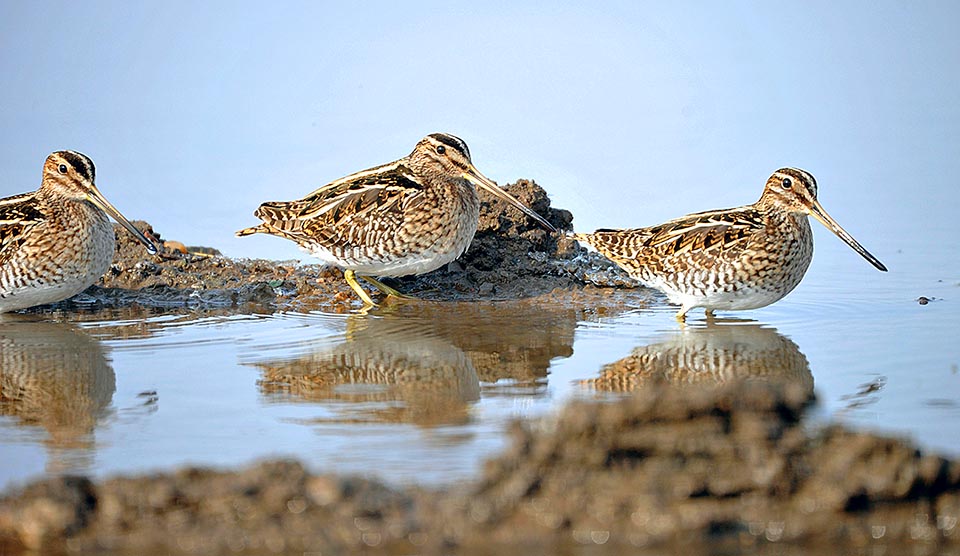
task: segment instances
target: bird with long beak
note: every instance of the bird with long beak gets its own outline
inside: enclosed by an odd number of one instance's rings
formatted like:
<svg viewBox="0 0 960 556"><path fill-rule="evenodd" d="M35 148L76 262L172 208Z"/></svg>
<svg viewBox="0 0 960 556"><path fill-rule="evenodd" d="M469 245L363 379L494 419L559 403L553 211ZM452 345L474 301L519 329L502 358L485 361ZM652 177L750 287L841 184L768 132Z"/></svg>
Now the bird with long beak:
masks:
<svg viewBox="0 0 960 556"><path fill-rule="evenodd" d="M91 159L80 153L70 150L53 152L46 159L40 188L33 192L0 199L0 313L61 301L77 294L96 282L109 269L116 246L115 234L108 215L121 224L142 243L151 255L157 252L155 245L128 221L100 192L95 184L95 168Z"/></svg>
<svg viewBox="0 0 960 556"><path fill-rule="evenodd" d="M375 278L424 274L448 264L460 256L471 243L478 226L480 204L477 192L479 188L513 205L549 231L557 231L550 223L483 175L472 163L469 150L464 141L450 134L434 133L423 138L409 155L393 162L351 174L321 187L300 200L264 203L253 213L264 223L237 232L238 236L266 233L292 240L305 250L329 264L342 268L346 281L367 306L377 305L356 279L361 278L388 295L405 297Z"/></svg>
<svg viewBox="0 0 960 556"><path fill-rule="evenodd" d="M573 238L591 246L645 285L662 291L673 304L681 305L676 317L681 323L690 309L701 306L711 317L714 310L745 310L763 307L782 299L799 284L811 262L813 253L813 236L807 215L812 216L845 242L880 271L887 268L829 216L817 199L817 185L813 176L806 171L794 168L782 168L771 175L767 181L761 198L754 204L736 208L695 213L656 226L633 229L601 229L591 234L574 234Z"/></svg>

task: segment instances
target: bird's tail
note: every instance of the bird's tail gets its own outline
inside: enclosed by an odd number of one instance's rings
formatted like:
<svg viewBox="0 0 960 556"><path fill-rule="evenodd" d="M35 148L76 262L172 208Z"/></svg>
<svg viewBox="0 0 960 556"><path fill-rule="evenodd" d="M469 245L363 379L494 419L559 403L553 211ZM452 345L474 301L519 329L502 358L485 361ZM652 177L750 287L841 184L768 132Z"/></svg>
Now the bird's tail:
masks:
<svg viewBox="0 0 960 556"><path fill-rule="evenodd" d="M261 224L256 226L243 229L236 232L236 237L242 237L258 233L269 233L265 224Z"/></svg>

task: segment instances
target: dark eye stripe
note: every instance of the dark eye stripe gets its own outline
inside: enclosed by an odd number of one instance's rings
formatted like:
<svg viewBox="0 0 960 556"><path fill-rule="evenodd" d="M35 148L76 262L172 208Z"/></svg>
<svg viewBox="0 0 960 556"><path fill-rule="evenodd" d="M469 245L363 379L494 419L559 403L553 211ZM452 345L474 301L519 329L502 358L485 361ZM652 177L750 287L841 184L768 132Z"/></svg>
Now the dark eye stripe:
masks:
<svg viewBox="0 0 960 556"><path fill-rule="evenodd" d="M93 162L86 156L80 153L73 151L63 151L59 154L81 175L91 181L95 181L95 168Z"/></svg>
<svg viewBox="0 0 960 556"><path fill-rule="evenodd" d="M459 152L463 156L469 159L470 155L469 150L465 142L454 136L442 133L437 133L429 135L431 138Z"/></svg>
<svg viewBox="0 0 960 556"><path fill-rule="evenodd" d="M804 170L796 168L781 168L775 173L780 175L781 181L785 188L791 188L785 185L785 180L792 179L794 190L797 186L810 190L815 193L817 185L815 179L812 174Z"/></svg>

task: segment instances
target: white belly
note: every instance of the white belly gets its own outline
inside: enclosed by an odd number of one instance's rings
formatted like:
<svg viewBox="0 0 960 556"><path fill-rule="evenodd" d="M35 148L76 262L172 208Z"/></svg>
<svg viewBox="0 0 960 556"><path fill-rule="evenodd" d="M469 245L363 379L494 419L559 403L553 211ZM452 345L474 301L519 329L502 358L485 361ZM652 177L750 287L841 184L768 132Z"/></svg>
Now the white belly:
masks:
<svg viewBox="0 0 960 556"><path fill-rule="evenodd" d="M395 277L424 274L442 267L458 258L465 250L469 242L468 240L461 250L444 253L440 253L433 250L428 250L402 257L385 261L355 262L346 263L343 259L318 246L311 249L304 248L305 251L331 265L346 269L352 270L361 275L388 277Z"/></svg>

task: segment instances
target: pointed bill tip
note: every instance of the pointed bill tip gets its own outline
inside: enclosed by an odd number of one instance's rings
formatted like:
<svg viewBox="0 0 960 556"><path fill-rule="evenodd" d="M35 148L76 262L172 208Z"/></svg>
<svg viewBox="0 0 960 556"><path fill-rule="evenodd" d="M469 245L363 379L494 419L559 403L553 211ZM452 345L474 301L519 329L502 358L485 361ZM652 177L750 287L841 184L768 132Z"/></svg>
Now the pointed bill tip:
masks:
<svg viewBox="0 0 960 556"><path fill-rule="evenodd" d="M887 272L886 266L840 226L817 202L811 208L810 214L824 226L836 235L876 268L880 271Z"/></svg>
<svg viewBox="0 0 960 556"><path fill-rule="evenodd" d="M96 187L91 187L90 191L87 195L88 200L106 213L125 228L139 241L143 244L150 255L156 255L159 251L156 245L142 232L133 225L126 217L104 197Z"/></svg>

